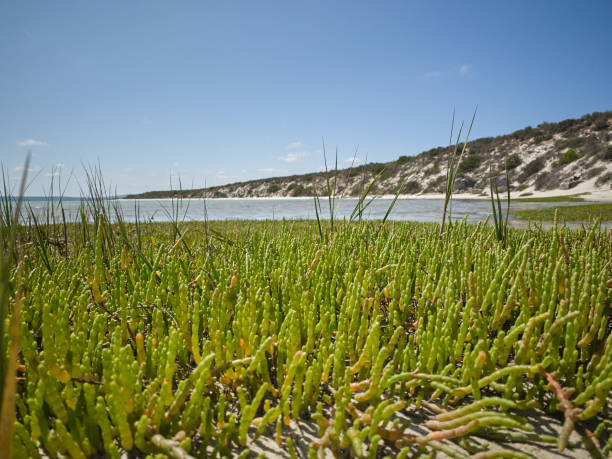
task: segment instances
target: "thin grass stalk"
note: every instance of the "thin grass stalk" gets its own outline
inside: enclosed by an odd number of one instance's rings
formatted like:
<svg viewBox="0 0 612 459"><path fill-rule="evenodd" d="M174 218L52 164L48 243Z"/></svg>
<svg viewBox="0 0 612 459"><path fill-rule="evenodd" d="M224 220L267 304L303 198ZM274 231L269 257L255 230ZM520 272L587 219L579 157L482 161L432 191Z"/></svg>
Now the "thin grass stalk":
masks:
<svg viewBox="0 0 612 459"><path fill-rule="evenodd" d="M27 210L30 216L30 220L33 226L35 241L35 245L41 255L44 264L50 275L53 271L51 264L49 250L49 239L48 230L50 226L49 224L40 224L36 215L30 204L27 205Z"/></svg>
<svg viewBox="0 0 612 459"><path fill-rule="evenodd" d="M360 220L363 213L368 206L373 202L374 198L369 201L365 206L363 204L365 200L378 180L382 175L386 169L383 168L379 173L362 193L360 196L358 201L350 215L349 220L351 222L356 215Z"/></svg>
<svg viewBox="0 0 612 459"><path fill-rule="evenodd" d="M179 223L184 223L187 215L190 203L188 202L181 219L181 208L183 208L182 204L183 200L182 183L179 176L179 188L178 195L175 199L175 193L173 193L172 177L170 177L171 201L170 205L171 207L171 212L162 206L163 211L170 222L171 222L174 234L174 243L180 241L191 256L191 250L184 238L182 230L180 228Z"/></svg>
<svg viewBox="0 0 612 459"><path fill-rule="evenodd" d="M335 166L334 175L334 179L333 188L330 182L329 170L328 169L326 154L326 149L324 139L322 139L323 153L324 157L325 169L325 174L329 207L331 230L333 234L334 228L335 201L336 195L335 197L337 182L337 175L338 171L337 164L337 148L336 151Z"/></svg>
<svg viewBox="0 0 612 459"><path fill-rule="evenodd" d="M404 184L401 184L386 212L382 220L382 225L384 225L392 210L395 205L398 198L403 190Z"/></svg>
<svg viewBox="0 0 612 459"><path fill-rule="evenodd" d="M448 205L451 198L452 192L452 188L451 184L455 159L459 146L460 137L463 129L464 124L462 121L456 140L454 149L452 153L449 157L447 164L447 169L445 187L445 196L442 219L441 226L439 234L441 236L446 221L446 217ZM453 116L453 122L454 120L454 114Z"/></svg>
<svg viewBox="0 0 612 459"><path fill-rule="evenodd" d="M9 178L8 174L2 166L3 193L0 210L0 220L2 240L2 250L7 250L9 243L9 236L12 226L13 204L14 199L9 185Z"/></svg>
<svg viewBox="0 0 612 459"><path fill-rule="evenodd" d="M366 171L365 164L367 164L368 159L368 155L367 153L365 159L364 163L364 167L362 167L361 181L359 195L360 197L363 192L365 188L366 182ZM360 215L359 219L361 220L361 212Z"/></svg>
<svg viewBox="0 0 612 459"><path fill-rule="evenodd" d="M510 185L509 172L508 168L507 159L505 161L505 173L506 183L507 203L505 220L504 222L505 234L507 237L508 227L508 220L510 212L510 204L511 200L510 191Z"/></svg>
<svg viewBox="0 0 612 459"><path fill-rule="evenodd" d="M145 264L151 272L154 272L154 267L153 265L146 256L138 244L135 248L129 237L124 217L123 212L119 203L114 203L113 207L115 212L115 217L117 225L119 228L119 233L127 247L142 259Z"/></svg>
<svg viewBox="0 0 612 459"><path fill-rule="evenodd" d="M12 428L14 421L14 409L15 385L8 382L8 378L14 378L14 372L8 372L15 367L17 356L13 346L18 346L18 321L13 315L11 338L9 346L9 360L6 359L7 351L4 338L5 334L4 328L8 318L11 260L16 255L15 263L19 263L16 241L22 203L26 189L27 175L32 154L28 152L26 158L16 205L11 207L12 215L4 215L10 220L10 228L8 232L8 246L0 252L0 382L2 391L0 411L3 415L0 419L0 438L9 433L11 434L3 439L12 438ZM9 444L3 441L0 444L4 445ZM12 405L5 407L5 402ZM19 311L17 308L17 316Z"/></svg>
<svg viewBox="0 0 612 459"><path fill-rule="evenodd" d="M320 202L316 188L316 185L313 184L314 200L315 213L321 242L324 242L324 238L320 219Z"/></svg>
<svg viewBox="0 0 612 459"><path fill-rule="evenodd" d="M494 174L491 163L490 166L490 196L495 228L495 232L497 239L504 247L507 238L508 228L508 221L510 206L510 186L508 169L506 163L505 177L507 198L506 215L504 216L502 212L501 203L497 181L498 175Z"/></svg>
<svg viewBox="0 0 612 459"><path fill-rule="evenodd" d="M490 196L494 221L495 232L498 240L500 239L500 225L499 220L498 215L496 207L495 198L496 194L499 202L499 196L497 192L497 188L495 175L493 172L492 164L490 164L490 175L489 179L490 183Z"/></svg>
<svg viewBox="0 0 612 459"><path fill-rule="evenodd" d="M439 238L442 235L444 228L448 206L452 198L452 194L456 178L457 170L465 153L477 111L478 106L476 106L468 131L467 135L463 143L461 152L457 160L457 154L459 147L460 139L464 124L462 122L457 138L456 144L447 169L447 179L446 184L444 205L441 226L440 224ZM453 125L454 123L454 113L453 115Z"/></svg>
<svg viewBox="0 0 612 459"><path fill-rule="evenodd" d="M10 322L10 338L5 376L3 380L2 393L2 399L0 411L0 445L4 445L3 451L0 452L0 458L12 458L12 444L16 411L17 381L17 364L19 351L20 323L20 315L22 300L22 265L21 262L18 266L15 305L14 303L13 312ZM4 359L4 353L1 358Z"/></svg>

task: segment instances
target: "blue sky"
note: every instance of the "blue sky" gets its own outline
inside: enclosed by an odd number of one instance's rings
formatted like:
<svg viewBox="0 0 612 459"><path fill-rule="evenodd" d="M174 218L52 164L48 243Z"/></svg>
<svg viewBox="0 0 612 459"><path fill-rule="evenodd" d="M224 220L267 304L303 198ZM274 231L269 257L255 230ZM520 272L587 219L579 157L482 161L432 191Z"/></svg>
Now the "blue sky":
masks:
<svg viewBox="0 0 612 459"><path fill-rule="evenodd" d="M67 193L78 196L83 164L100 163L107 179L121 193L168 188L171 176L181 178L184 187L220 184L239 180L320 170L323 163L321 138L331 153L338 147L340 165L348 165L358 144L357 159L382 162L447 143L452 106L456 107L458 118L469 118L476 103L480 106L472 137L500 135L530 125L612 109L612 1L417 2L399 1L204 2L130 1L4 1L0 5L0 160L15 183L28 148L33 152L31 195L40 194L54 173L65 179L74 171Z"/></svg>

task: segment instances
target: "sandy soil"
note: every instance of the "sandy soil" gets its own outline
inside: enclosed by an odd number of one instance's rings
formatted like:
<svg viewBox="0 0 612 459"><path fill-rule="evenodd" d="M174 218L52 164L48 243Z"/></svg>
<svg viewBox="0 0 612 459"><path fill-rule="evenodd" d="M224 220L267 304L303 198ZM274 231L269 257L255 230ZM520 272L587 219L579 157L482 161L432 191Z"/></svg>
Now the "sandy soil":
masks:
<svg viewBox="0 0 612 459"><path fill-rule="evenodd" d="M587 201L600 202L612 202L612 189L607 190L595 187L593 183L585 182L571 189L559 189L544 191L537 191L531 187L519 192L511 192L511 199L530 198L540 198L581 194L581 197ZM453 193L453 199L471 200L490 199L488 194L458 193ZM404 195L400 198L423 199L444 199L444 194L440 193L432 194L408 195ZM505 194L500 193L500 198L505 198ZM392 198L395 196L383 196Z"/></svg>
<svg viewBox="0 0 612 459"><path fill-rule="evenodd" d="M535 442L515 443L497 442L480 438L474 436L470 437L474 448L474 453L482 451L485 447L492 453L501 449L519 452L538 459L584 458L585 459L593 457L589 452L582 441L580 436L575 430L570 436L568 447L562 452L558 451L556 443L539 443ZM296 423L293 419L289 426L283 429L283 443L288 435L292 438L298 457L307 459L310 445L319 439L318 428L316 422L304 419ZM551 416L542 412L533 410L521 413L535 428L537 434L558 437L563 422L562 417ZM284 443L282 449L275 441L272 426L267 433L256 439L250 437L247 445L255 454L263 454L267 457L274 458L290 458ZM430 432L423 424L435 415L422 407L418 412L411 410L404 410L399 417L402 421L411 425L405 432L417 435L425 435ZM376 457L394 456L399 452L380 442ZM444 444L460 454L469 455L470 453L453 442L445 440ZM319 458L331 458L335 457L330 449L324 449L319 454ZM449 458L445 453L438 452L436 458ZM414 453L418 448L414 446Z"/></svg>
<svg viewBox="0 0 612 459"><path fill-rule="evenodd" d="M571 189L560 189L545 191L536 191L530 187L519 192L511 192L511 199L526 198L535 198L561 196L565 196L578 194L582 194L581 197L587 201L600 202L612 202L612 189L605 190L594 187L586 182ZM255 201L260 200L312 200L313 196L304 196L300 197L258 197L236 198L205 198L208 200L251 200ZM453 193L453 199L462 200L486 200L490 199L488 194L460 193ZM426 193L414 195L400 195L398 199L444 199L444 193ZM171 198L149 198L145 199L138 199L141 201L162 201L171 200ZM389 199L393 199L395 195L381 195L376 198ZM183 198L184 201L192 200L201 201L201 198ZM505 195L500 193L500 197L504 199ZM327 197L321 197L322 201L327 199Z"/></svg>

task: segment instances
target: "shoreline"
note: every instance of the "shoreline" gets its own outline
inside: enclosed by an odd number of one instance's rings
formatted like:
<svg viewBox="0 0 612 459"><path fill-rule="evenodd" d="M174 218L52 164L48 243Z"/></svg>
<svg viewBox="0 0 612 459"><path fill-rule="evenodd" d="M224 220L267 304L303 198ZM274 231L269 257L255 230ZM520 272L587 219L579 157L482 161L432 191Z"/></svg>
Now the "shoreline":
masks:
<svg viewBox="0 0 612 459"><path fill-rule="evenodd" d="M612 202L612 189L608 190L603 190L590 188L585 190L578 187L568 190L563 190L559 189L544 191L538 191L526 189L519 192L515 191L511 193L511 200L532 199L540 199L564 196L574 196L578 195L586 202ZM204 200L227 201L243 200L262 201L285 200L312 200L315 196L301 196L297 197L283 196L263 196L261 197L234 197L216 198L208 197L204 198L200 197L196 198L186 197L180 199L187 201L200 201ZM398 200L445 200L445 193L427 193L418 195L405 194L399 195ZM469 193L453 193L453 200L491 200L489 195ZM118 198L114 200L137 201L165 201L179 198L165 197L163 198ZM371 195L377 199L394 199L396 195L386 194L384 195ZM338 196L337 199L343 199L356 200L360 198L356 197L346 197ZM505 201L506 193L500 193L500 200ZM318 197L322 201L327 199L326 195Z"/></svg>

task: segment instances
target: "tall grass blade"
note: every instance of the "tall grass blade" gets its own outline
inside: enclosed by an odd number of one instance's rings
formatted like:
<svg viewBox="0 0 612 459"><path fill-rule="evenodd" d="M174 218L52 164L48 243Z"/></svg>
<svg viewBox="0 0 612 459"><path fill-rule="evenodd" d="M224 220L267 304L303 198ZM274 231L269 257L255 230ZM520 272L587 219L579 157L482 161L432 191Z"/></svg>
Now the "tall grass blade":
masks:
<svg viewBox="0 0 612 459"><path fill-rule="evenodd" d="M396 193L394 198L387 210L383 218L382 222L383 226L384 224L391 213L392 210L395 205L395 204L403 189L404 185L405 184L401 184L397 192Z"/></svg>
<svg viewBox="0 0 612 459"><path fill-rule="evenodd" d="M320 203L318 195L316 188L316 185L313 184L314 198L314 203L316 218L320 237L322 242L324 241L323 233L320 218Z"/></svg>
<svg viewBox="0 0 612 459"><path fill-rule="evenodd" d="M0 409L0 449L5 450L6 457L10 457L10 451L13 434L13 427L15 419L16 371L19 341L19 326L20 298L16 301L13 310L13 315L9 323L11 328L10 333L10 340L7 344L4 339L5 333L4 328L7 321L9 309L9 299L11 260L15 256L15 263L19 264L16 241L22 203L26 188L28 171L32 153L28 152L23 171L17 202L15 206L10 205L11 214L5 214L6 221L10 224L7 235L7 247L2 249L0 256L0 382L1 386ZM18 285L17 296L20 296L20 274L18 273ZM8 344L8 352L4 345ZM8 188L5 182L4 189Z"/></svg>
<svg viewBox="0 0 612 459"><path fill-rule="evenodd" d="M364 202L376 183L380 178L385 171L384 167L374 178L365 190L361 194L358 201L349 217L349 221L352 221L355 216L357 216L361 219L362 215L365 210L371 203L374 199L368 202L364 208L363 204Z"/></svg>
<svg viewBox="0 0 612 459"><path fill-rule="evenodd" d="M457 171L467 147L473 126L478 106L476 106L473 114L466 138L463 142L461 153L457 159L457 153L459 148L461 135L464 123L462 123L457 136L457 140L452 154L449 160L447 170L447 176L445 192L445 196L442 219L439 232L439 237L443 234L449 204L452 199L452 194L456 178ZM454 110L453 112L453 122L451 128L451 137L454 124Z"/></svg>

